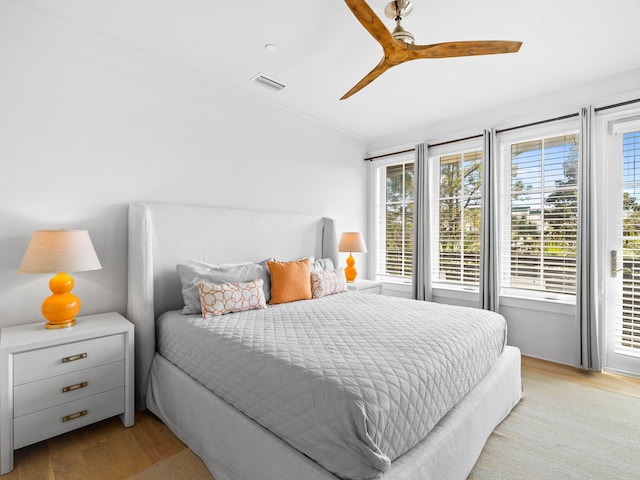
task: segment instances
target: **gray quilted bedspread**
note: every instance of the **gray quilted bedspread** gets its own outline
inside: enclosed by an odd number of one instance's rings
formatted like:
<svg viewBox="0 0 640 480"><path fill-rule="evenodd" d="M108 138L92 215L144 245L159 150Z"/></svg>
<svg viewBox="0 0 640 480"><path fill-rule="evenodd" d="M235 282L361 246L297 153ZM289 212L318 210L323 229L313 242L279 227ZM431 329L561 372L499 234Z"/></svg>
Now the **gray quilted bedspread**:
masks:
<svg viewBox="0 0 640 480"><path fill-rule="evenodd" d="M360 293L347 293L316 299L272 306L266 309L235 313L207 319L170 312L158 320L158 351L166 358L229 403L337 476L354 480L375 478L387 469L392 461L422 440L442 417L482 379L501 352L506 342L506 322L502 316L488 311Z"/></svg>

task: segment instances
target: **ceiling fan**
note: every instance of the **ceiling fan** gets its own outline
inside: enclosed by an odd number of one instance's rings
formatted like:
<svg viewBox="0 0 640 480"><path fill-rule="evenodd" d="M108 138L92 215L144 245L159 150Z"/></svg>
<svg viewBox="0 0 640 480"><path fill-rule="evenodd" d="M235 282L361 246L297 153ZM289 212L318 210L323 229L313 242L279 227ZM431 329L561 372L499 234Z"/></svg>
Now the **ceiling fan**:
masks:
<svg viewBox="0 0 640 480"><path fill-rule="evenodd" d="M390 68L407 61L419 59L456 57L508 53L513 53L519 50L522 42L516 41L469 41L449 42L426 45L414 45L414 36L402 27L401 22L414 9L410 0L400 0L392 1L386 6L384 11L386 16L396 21L396 26L392 32L388 30L380 19L364 0L345 0L345 2L362 25L377 41L383 48L383 57L379 64L342 97L341 100L348 98L366 86Z"/></svg>

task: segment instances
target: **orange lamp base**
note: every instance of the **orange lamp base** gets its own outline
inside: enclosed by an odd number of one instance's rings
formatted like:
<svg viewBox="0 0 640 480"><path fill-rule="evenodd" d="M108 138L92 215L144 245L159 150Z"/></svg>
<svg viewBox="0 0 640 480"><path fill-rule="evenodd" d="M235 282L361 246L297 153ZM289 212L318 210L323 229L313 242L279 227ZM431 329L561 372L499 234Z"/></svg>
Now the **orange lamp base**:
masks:
<svg viewBox="0 0 640 480"><path fill-rule="evenodd" d="M346 261L347 265L344 270L345 276L347 282L354 282L357 276L357 271L354 265L355 265L355 261L351 253L348 257Z"/></svg>
<svg viewBox="0 0 640 480"><path fill-rule="evenodd" d="M49 282L49 287L53 294L46 298L43 303L41 309L42 315L48 322L44 327L50 329L64 328L73 326L76 322L75 318L79 313L81 306L80 299L75 295L71 293L74 285L74 281L72 277L66 273L60 272L55 275Z"/></svg>

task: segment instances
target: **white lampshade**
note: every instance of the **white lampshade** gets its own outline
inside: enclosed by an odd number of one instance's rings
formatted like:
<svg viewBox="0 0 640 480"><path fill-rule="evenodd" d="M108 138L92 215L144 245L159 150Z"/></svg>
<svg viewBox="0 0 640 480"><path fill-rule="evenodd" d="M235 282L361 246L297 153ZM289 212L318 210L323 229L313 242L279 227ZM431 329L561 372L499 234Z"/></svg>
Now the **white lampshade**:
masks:
<svg viewBox="0 0 640 480"><path fill-rule="evenodd" d="M88 232L84 230L40 230L34 232L18 271L22 273L41 273L74 272L88 271L102 269Z"/></svg>
<svg viewBox="0 0 640 480"><path fill-rule="evenodd" d="M358 232L343 232L341 235L338 248L339 252L359 252L366 253L367 250L362 234Z"/></svg>

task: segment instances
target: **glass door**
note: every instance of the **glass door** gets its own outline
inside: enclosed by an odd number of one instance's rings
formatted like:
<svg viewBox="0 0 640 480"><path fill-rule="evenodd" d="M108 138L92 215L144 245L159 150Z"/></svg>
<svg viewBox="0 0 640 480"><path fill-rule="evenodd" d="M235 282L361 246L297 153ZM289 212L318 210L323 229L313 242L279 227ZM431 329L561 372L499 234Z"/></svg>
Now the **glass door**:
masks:
<svg viewBox="0 0 640 480"><path fill-rule="evenodd" d="M640 116L631 118L620 118L607 122L607 144L605 162L605 231L606 265L604 274L606 288L605 325L605 369L640 376Z"/></svg>

